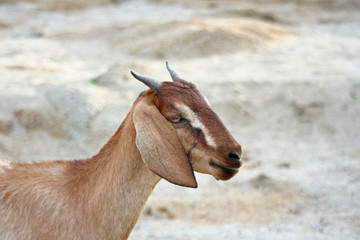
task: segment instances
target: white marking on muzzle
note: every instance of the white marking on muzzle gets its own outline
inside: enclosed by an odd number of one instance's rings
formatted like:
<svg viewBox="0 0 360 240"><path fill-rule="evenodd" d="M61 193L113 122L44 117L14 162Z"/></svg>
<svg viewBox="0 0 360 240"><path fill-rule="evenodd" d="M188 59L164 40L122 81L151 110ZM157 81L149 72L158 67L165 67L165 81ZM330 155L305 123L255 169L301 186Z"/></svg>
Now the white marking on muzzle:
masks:
<svg viewBox="0 0 360 240"><path fill-rule="evenodd" d="M212 148L216 148L216 144L214 139L206 127L200 120L198 116L187 106L183 104L179 104L179 103L175 105L181 113L185 115L183 116L191 123L194 128L198 128L201 129L204 135L208 145L214 147Z"/></svg>

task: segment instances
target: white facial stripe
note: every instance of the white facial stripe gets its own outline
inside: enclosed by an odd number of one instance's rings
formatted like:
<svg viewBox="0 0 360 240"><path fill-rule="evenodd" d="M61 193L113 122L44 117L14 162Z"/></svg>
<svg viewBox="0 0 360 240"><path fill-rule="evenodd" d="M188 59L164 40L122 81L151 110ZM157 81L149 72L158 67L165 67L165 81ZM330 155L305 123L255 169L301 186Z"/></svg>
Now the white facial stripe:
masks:
<svg viewBox="0 0 360 240"><path fill-rule="evenodd" d="M4 161L0 159L0 173L4 173L5 172L4 169L11 169L12 167L11 162Z"/></svg>
<svg viewBox="0 0 360 240"><path fill-rule="evenodd" d="M206 127L200 120L196 114L187 106L182 104L176 104L176 106L183 115L184 113L184 117L191 123L194 128L198 128L201 129L204 135L208 145L212 146L212 147L216 148L216 144L213 137L212 136Z"/></svg>
<svg viewBox="0 0 360 240"><path fill-rule="evenodd" d="M208 100L205 96L203 96L206 102L209 106L211 106L209 101Z"/></svg>

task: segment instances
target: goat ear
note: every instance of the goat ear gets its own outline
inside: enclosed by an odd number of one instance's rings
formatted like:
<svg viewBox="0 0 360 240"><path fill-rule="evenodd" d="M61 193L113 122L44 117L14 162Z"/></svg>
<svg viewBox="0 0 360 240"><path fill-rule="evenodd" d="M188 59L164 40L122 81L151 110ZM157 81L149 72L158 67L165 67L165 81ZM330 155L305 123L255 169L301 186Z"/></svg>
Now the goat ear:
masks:
<svg viewBox="0 0 360 240"><path fill-rule="evenodd" d="M150 105L140 101L135 107L133 114L133 120L136 131L136 145L140 153L143 160L150 170L156 174L170 182L178 185L196 188L197 184L191 164L179 140L175 130L172 126L154 105Z"/></svg>

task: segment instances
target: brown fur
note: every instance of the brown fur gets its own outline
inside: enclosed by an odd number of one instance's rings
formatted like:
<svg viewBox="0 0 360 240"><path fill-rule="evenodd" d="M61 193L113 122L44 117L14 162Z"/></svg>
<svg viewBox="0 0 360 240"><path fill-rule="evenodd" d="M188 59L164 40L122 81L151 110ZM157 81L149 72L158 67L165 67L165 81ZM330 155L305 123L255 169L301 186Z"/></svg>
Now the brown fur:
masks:
<svg viewBox="0 0 360 240"><path fill-rule="evenodd" d="M48 161L29 163L18 163L0 160L0 240L12 240L19 239L23 240L72 239L127 239L137 220L149 195L161 178L151 170L151 166L142 158L136 143L137 136L133 116L135 107L140 103L155 106L168 122L176 110L173 103L182 102L187 105L198 115L215 138L219 148L215 149L208 147L200 130L193 129L190 125L174 126L177 141L181 145L174 148L176 152L169 152L164 159L165 167L172 167L174 159L181 154L187 153L187 157L196 171L211 174L218 179L227 180L235 174L234 170L225 168L239 168L241 163L227 160L227 156L230 151L235 149L241 152L240 145L235 141L192 84L182 81L174 83L164 83L160 86L158 95L149 90L141 95L134 104L128 115L115 134L96 156L90 159L74 161ZM180 184L175 176L173 183ZM170 138L169 134L163 138Z"/></svg>

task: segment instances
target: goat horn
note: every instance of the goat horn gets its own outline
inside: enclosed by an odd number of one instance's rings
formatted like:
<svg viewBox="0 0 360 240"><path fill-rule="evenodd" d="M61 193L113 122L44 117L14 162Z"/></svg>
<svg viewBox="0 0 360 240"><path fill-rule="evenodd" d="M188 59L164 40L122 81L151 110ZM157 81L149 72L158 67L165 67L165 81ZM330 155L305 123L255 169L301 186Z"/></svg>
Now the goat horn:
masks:
<svg viewBox="0 0 360 240"><path fill-rule="evenodd" d="M132 70L131 73L133 76L135 78L143 83L149 87L153 92L158 93L158 89L161 84L159 81L148 77L142 76L135 74Z"/></svg>
<svg viewBox="0 0 360 240"><path fill-rule="evenodd" d="M174 82L180 80L180 78L178 74L170 67L167 61L166 60L166 65L167 69L169 72L172 78L172 79Z"/></svg>

